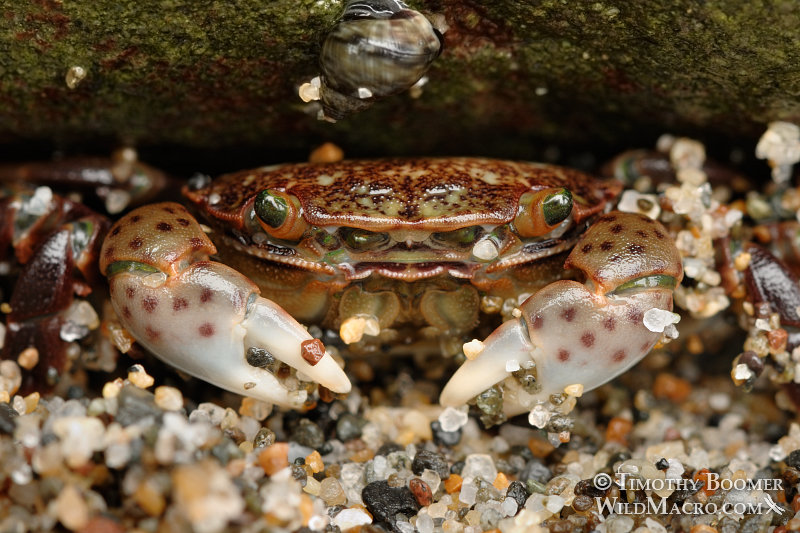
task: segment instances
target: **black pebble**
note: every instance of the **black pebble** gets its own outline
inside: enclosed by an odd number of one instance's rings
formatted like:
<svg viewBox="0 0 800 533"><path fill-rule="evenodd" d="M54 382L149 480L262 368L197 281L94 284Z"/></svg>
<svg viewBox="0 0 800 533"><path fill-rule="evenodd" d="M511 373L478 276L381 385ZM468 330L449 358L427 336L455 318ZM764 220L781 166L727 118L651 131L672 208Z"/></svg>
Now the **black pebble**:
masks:
<svg viewBox="0 0 800 533"><path fill-rule="evenodd" d="M667 459L665 458L660 458L655 464L655 465L658 470L667 470L669 467L669 463Z"/></svg>
<svg viewBox="0 0 800 533"><path fill-rule="evenodd" d="M314 449L319 449L325 442L325 437L323 431L314 423L307 419L301 419L298 425L292 434L289 440Z"/></svg>
<svg viewBox="0 0 800 533"><path fill-rule="evenodd" d="M360 437L362 434L362 429L366 422L364 419L350 413L345 413L339 417L336 423L336 433L337 437L340 441L345 442Z"/></svg>
<svg viewBox="0 0 800 533"><path fill-rule="evenodd" d="M367 508L377 521L393 525L397 514L402 513L408 516L415 516L420 508L409 487L391 487L386 480L371 482L362 489L362 498Z"/></svg>
<svg viewBox="0 0 800 533"><path fill-rule="evenodd" d="M519 480L525 482L523 481L533 480L541 484L546 484L553 476L549 468L536 458L527 463L519 475Z"/></svg>
<svg viewBox="0 0 800 533"><path fill-rule="evenodd" d="M388 456L391 453L403 451L404 449L403 447L393 442L384 443L377 451L376 455Z"/></svg>
<svg viewBox="0 0 800 533"><path fill-rule="evenodd" d="M264 368L274 364L275 360L274 356L271 353L264 349L255 347L249 347L246 353L246 361L252 366L260 368Z"/></svg>
<svg viewBox="0 0 800 533"><path fill-rule="evenodd" d="M302 466L298 465L291 465L291 472L292 476L295 480L299 482L302 487L305 487L307 480L307 474L305 470Z"/></svg>
<svg viewBox="0 0 800 533"><path fill-rule="evenodd" d="M0 433L12 435L16 427L16 419L18 415L17 411L7 403L0 403Z"/></svg>
<svg viewBox="0 0 800 533"><path fill-rule="evenodd" d="M787 465L800 470L800 449L791 452L784 460Z"/></svg>
<svg viewBox="0 0 800 533"><path fill-rule="evenodd" d="M334 505L332 506L327 508L326 513L327 513L329 517L333 518L334 517L340 512L346 508L347 507L345 507L341 505Z"/></svg>
<svg viewBox="0 0 800 533"><path fill-rule="evenodd" d="M432 430L434 442L438 445L443 446L455 446L460 442L463 432L461 428L455 431L446 431L442 430L440 422L436 420L430 424Z"/></svg>
<svg viewBox="0 0 800 533"><path fill-rule="evenodd" d="M523 507L529 496L529 494L526 488L525 484L519 481L512 481L509 486L506 493L506 497L510 497L514 499L518 505L519 509Z"/></svg>
<svg viewBox="0 0 800 533"><path fill-rule="evenodd" d="M587 496L591 498L601 497L606 494L606 490L597 488L594 484L593 479L585 479L580 481L575 485L574 490L575 495L583 495Z"/></svg>
<svg viewBox="0 0 800 533"><path fill-rule="evenodd" d="M447 462L443 456L437 453L426 450L421 450L415 455L412 465L412 470L414 474L421 475L425 469L433 470L438 474L441 479L448 479L450 472Z"/></svg>
<svg viewBox="0 0 800 533"><path fill-rule="evenodd" d="M123 426L127 426L138 422L148 417L153 417L156 421L160 421L163 416L163 411L155 405L154 394L150 392L132 385L124 385L118 396L118 408L115 420Z"/></svg>

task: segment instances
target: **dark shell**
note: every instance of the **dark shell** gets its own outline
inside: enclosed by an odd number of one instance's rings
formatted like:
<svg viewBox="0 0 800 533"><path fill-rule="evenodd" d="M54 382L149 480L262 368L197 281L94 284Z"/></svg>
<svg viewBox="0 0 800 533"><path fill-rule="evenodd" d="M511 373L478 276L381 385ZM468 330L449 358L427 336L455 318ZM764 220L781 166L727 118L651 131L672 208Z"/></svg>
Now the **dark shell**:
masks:
<svg viewBox="0 0 800 533"><path fill-rule="evenodd" d="M376 231L400 229L416 229L430 231L446 231L476 224L496 225L509 222L516 216L520 197L523 193L551 187L567 187L575 198L574 216L577 221L601 210L621 190L618 182L601 180L574 170L550 165L474 158L444 158L440 159L395 159L315 164L298 164L256 169L222 176L200 190L186 190L185 194L212 218L224 220L233 227L243 230L245 213L261 189L272 188L286 191L299 199L306 221L315 226L344 226Z"/></svg>
<svg viewBox="0 0 800 533"><path fill-rule="evenodd" d="M320 92L325 116L335 120L369 106L372 101L407 90L421 79L441 50L441 40L438 33L423 15L406 7L402 2L388 0L374 1L357 0L348 3L342 18L328 35L323 44L320 57L320 66L322 71Z"/></svg>

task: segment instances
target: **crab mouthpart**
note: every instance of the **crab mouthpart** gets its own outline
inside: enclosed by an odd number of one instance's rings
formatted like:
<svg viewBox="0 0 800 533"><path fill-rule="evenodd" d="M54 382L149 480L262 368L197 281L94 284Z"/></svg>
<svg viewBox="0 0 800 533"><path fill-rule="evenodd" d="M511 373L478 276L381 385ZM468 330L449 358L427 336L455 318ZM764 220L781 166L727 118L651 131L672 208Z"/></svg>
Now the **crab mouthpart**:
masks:
<svg viewBox="0 0 800 533"><path fill-rule="evenodd" d="M360 262L350 265L340 265L349 281L364 279L374 274L388 278L411 282L443 275L448 275L455 278L468 279L472 278L476 270L481 266L477 264L469 264L461 262L426 262L412 263L390 262Z"/></svg>

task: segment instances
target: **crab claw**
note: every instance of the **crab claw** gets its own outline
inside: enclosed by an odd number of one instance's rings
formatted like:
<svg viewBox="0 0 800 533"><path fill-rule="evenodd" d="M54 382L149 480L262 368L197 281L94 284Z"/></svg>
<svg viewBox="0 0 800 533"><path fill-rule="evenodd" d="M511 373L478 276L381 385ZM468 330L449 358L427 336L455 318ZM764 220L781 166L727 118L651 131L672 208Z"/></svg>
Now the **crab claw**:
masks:
<svg viewBox="0 0 800 533"><path fill-rule="evenodd" d="M281 379L268 369L276 360L295 368L299 379L314 381L337 393L349 392L351 385L343 371L319 342L314 340L306 330L279 306L260 296L258 287L234 269L207 259L216 249L197 223L180 204L162 203L139 208L121 219L111 229L101 252L101 270L108 276L113 305L122 323L139 342L164 361L187 373L227 390L268 402L290 407L301 407L305 400L305 391L290 391Z"/></svg>
<svg viewBox="0 0 800 533"><path fill-rule="evenodd" d="M651 350L662 335L665 313L672 310L672 291L683 276L679 253L661 224L642 215L614 212L602 217L587 231L568 257L565 266L582 270L587 276L586 284L565 280L550 283L520 305L521 316L504 323L485 340L477 357L464 363L449 381L441 395L440 402L447 406L458 406L499 382L504 381L504 410L507 417L529 410L571 385L581 385L584 390L590 390L612 379L632 366ZM523 374L535 374L536 381L524 384L510 375L519 368Z"/></svg>

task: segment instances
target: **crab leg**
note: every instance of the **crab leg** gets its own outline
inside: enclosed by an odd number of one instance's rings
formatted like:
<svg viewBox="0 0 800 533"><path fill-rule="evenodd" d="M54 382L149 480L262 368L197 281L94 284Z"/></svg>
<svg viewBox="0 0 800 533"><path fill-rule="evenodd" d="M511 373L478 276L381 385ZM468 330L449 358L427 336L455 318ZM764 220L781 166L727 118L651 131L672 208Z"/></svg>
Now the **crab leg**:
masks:
<svg viewBox="0 0 800 533"><path fill-rule="evenodd" d="M590 390L612 379L632 366L653 348L671 316L673 289L683 276L679 254L662 225L642 215L615 212L600 218L586 233L567 259L565 267L581 269L588 276L585 284L564 280L551 283L526 300L520 307L521 315L503 324L486 339L482 350L475 359L468 361L455 373L443 391L440 400L443 405L457 406L497 383L504 381L504 411L509 416L529 410L570 385L581 385L584 390ZM523 387L510 375L517 368L536 372L536 387Z"/></svg>
<svg viewBox="0 0 800 533"><path fill-rule="evenodd" d="M298 378L317 382L334 392L341 393L350 391L350 381L318 340L314 341L308 332L287 313L273 302L259 296L259 289L246 277L231 268L208 259L216 250L195 220L179 204L163 203L137 209L116 223L103 245L101 268L109 278L112 302L123 324L137 340L164 361L190 374L227 390L276 404L299 408L305 399L302 394L293 394L269 368L268 360L278 360L298 370ZM251 349L260 350L260 363L254 360Z"/></svg>

